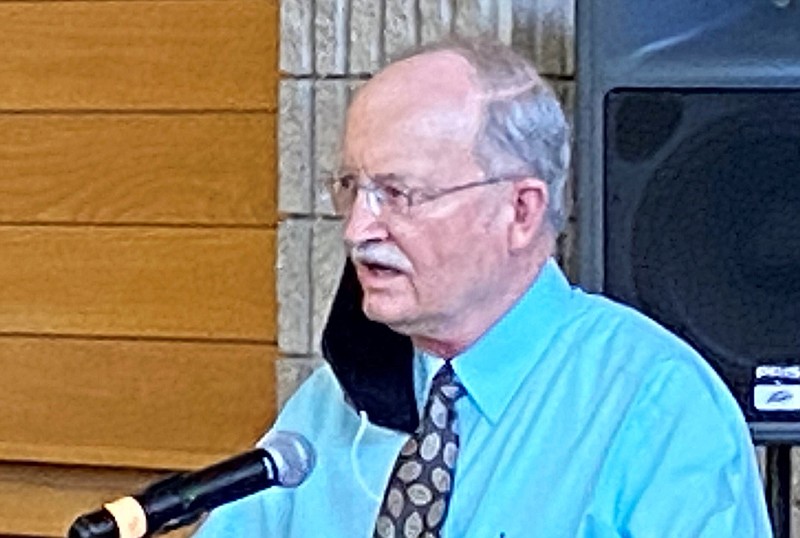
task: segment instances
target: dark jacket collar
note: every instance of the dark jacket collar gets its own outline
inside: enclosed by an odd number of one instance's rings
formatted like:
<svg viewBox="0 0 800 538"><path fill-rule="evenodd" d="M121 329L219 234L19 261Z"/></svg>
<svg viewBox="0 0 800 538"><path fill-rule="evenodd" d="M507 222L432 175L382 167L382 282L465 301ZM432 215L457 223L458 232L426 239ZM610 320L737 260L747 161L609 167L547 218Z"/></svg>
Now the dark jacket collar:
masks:
<svg viewBox="0 0 800 538"><path fill-rule="evenodd" d="M338 379L345 393L358 412L365 411L370 421L380 426L409 433L416 431L419 420L413 380L413 346L409 337L395 332L384 325L367 319L362 309L363 294L352 264L348 259L322 335L322 352Z"/></svg>

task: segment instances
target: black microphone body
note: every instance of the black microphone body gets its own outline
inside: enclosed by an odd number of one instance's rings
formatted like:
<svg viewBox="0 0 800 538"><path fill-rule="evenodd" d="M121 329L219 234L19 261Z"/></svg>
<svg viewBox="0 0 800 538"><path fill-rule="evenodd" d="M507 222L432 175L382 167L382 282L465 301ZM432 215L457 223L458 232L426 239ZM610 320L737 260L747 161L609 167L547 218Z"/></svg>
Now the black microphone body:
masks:
<svg viewBox="0 0 800 538"><path fill-rule="evenodd" d="M277 485L293 487L302 482L313 467L313 451L307 441L298 435L285 432L277 432L278 443L266 441L266 448L258 448L223 461L196 472L179 473L151 485L141 492L106 505L102 509L80 516L70 527L67 538L142 538L169 531L194 522L209 510Z"/></svg>

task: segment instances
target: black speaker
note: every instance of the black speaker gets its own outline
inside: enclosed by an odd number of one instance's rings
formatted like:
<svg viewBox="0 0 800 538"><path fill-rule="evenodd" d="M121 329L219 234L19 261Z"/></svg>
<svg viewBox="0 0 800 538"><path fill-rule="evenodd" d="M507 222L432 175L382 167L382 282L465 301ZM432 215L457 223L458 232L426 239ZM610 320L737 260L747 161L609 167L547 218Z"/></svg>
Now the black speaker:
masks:
<svg viewBox="0 0 800 538"><path fill-rule="evenodd" d="M577 146L578 276L581 284L640 309L691 343L721 375L742 407L756 440L800 441L800 0L681 0L661 3L642 0L578 0L577 21L578 81Z"/></svg>

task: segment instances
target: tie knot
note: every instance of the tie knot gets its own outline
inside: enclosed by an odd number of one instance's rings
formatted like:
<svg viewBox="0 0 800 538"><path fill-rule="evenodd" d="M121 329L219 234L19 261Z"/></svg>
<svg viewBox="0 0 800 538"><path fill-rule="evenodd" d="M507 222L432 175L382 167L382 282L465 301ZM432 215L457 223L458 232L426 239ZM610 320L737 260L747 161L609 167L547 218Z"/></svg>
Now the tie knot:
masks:
<svg viewBox="0 0 800 538"><path fill-rule="evenodd" d="M431 395L440 394L448 400L455 401L466 394L466 390L460 382L454 372L450 362L446 362L439 370L434 377L432 382Z"/></svg>

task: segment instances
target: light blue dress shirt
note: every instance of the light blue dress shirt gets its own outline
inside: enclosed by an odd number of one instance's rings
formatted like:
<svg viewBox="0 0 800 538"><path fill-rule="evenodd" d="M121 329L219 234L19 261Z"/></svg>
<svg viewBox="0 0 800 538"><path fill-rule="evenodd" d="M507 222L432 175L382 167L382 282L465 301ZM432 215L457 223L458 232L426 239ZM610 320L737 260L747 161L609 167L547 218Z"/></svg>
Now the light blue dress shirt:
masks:
<svg viewBox="0 0 800 538"><path fill-rule="evenodd" d="M687 345L649 319L628 308L571 287L551 259L523 298L471 347L453 359L453 368L469 394L457 402L460 442L452 499L442 535L448 538L699 538L768 538L771 533L749 433L736 402L709 366ZM286 404L274 428L301 432L317 450L317 465L307 481L295 490L274 488L215 510L200 530L198 537L307 537L348 538L371 537L382 497L397 455L408 435L372 425L349 406L331 369L326 365L317 370ZM420 409L441 359L417 354L414 373Z"/></svg>

